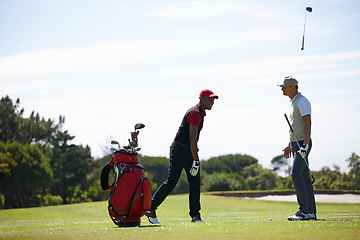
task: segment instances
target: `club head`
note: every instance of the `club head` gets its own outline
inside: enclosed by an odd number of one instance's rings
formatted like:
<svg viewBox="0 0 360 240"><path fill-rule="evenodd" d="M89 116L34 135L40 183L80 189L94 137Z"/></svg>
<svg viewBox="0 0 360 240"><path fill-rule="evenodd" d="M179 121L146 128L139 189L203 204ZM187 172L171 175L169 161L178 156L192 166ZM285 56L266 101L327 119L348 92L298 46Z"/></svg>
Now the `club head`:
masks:
<svg viewBox="0 0 360 240"><path fill-rule="evenodd" d="M135 130L141 129L145 127L145 125L141 123L138 123L134 126Z"/></svg>
<svg viewBox="0 0 360 240"><path fill-rule="evenodd" d="M311 12L312 12L312 7L306 7L306 11Z"/></svg>
<svg viewBox="0 0 360 240"><path fill-rule="evenodd" d="M121 148L119 142L118 142L114 140L112 140L111 143L112 145L117 144L119 150Z"/></svg>
<svg viewBox="0 0 360 240"><path fill-rule="evenodd" d="M114 148L110 148L110 150L114 152L118 150L119 149Z"/></svg>

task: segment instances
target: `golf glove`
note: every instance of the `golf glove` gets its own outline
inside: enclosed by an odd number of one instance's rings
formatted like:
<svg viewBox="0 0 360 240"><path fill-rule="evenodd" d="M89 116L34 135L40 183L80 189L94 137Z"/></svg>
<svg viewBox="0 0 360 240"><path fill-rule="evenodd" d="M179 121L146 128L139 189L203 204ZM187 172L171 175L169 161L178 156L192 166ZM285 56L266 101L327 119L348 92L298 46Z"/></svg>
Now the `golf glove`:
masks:
<svg viewBox="0 0 360 240"><path fill-rule="evenodd" d="M194 159L192 166L191 170L190 168L190 173L192 176L196 176L198 172L200 165L200 161L195 161Z"/></svg>
<svg viewBox="0 0 360 240"><path fill-rule="evenodd" d="M303 144L303 145L298 152L301 156L303 158L305 158L307 154L309 146L309 144Z"/></svg>

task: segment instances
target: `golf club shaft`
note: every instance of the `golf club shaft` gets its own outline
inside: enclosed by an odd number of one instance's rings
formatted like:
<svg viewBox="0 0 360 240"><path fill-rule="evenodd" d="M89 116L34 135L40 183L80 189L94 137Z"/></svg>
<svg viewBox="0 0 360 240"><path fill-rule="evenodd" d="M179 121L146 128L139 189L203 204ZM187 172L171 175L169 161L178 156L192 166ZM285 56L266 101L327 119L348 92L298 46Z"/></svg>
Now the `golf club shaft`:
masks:
<svg viewBox="0 0 360 240"><path fill-rule="evenodd" d="M303 31L302 44L301 50L304 50L304 41L305 35L306 21L306 14L307 10L305 10L305 14L304 27Z"/></svg>
<svg viewBox="0 0 360 240"><path fill-rule="evenodd" d="M299 149L300 150L301 148L299 143L296 137L293 129L286 114L284 114L285 117L287 122L294 137L296 142ZM315 182L315 179L311 171L307 161L306 157L303 158L306 165L309 170L309 172L311 176L313 182Z"/></svg>

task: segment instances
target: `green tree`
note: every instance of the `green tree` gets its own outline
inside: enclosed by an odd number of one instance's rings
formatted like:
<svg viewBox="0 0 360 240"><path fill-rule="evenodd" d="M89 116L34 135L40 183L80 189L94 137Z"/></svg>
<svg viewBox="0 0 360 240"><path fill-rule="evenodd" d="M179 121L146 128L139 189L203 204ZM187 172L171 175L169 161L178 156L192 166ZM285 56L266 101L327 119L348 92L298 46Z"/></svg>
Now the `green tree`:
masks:
<svg viewBox="0 0 360 240"><path fill-rule="evenodd" d="M256 163L251 165L244 168L243 173L244 178L245 176L246 182L249 186L251 190L270 190L276 187L277 174L271 170L269 169L264 169L261 165Z"/></svg>
<svg viewBox="0 0 360 240"><path fill-rule="evenodd" d="M235 155L231 154L229 155L225 155L211 158L206 161L202 161L201 163L201 167L203 171L205 171L209 174L216 173L214 172L233 173L241 173L244 167L254 164L258 162L258 160L248 155L235 154Z"/></svg>
<svg viewBox="0 0 360 240"><path fill-rule="evenodd" d="M0 137L0 141L5 142L9 141L11 142L17 140L18 137L20 133L19 124L19 120L22 116L24 109L20 109L20 101L21 100L17 99L15 104L13 104L13 101L7 96L1 98L0 103L0 121L1 119L0 126L1 132Z"/></svg>
<svg viewBox="0 0 360 240"><path fill-rule="evenodd" d="M20 101L21 100L17 99L14 105L13 101L7 96L0 99L0 141L6 142L8 141L12 142L17 141L24 144L28 143L39 144L43 146L47 146L51 143L51 139L56 131L61 128L64 121L64 117L60 116L59 118L59 122L57 125L52 119L45 120L44 118L40 118L40 115L32 112L28 119L23 117L24 110L22 107L20 110Z"/></svg>
<svg viewBox="0 0 360 240"><path fill-rule="evenodd" d="M314 188L317 189L334 189L334 183L335 183L337 179L341 177L341 173L335 170L336 171L332 171L329 167L325 166L326 167L322 167L321 170L314 173L315 175L316 180L314 184Z"/></svg>
<svg viewBox="0 0 360 240"><path fill-rule="evenodd" d="M172 191L171 194L180 194L189 193L189 185L187 180L187 176L184 170L183 170L181 174L178 182L175 187Z"/></svg>
<svg viewBox="0 0 360 240"><path fill-rule="evenodd" d="M51 159L50 164L54 174L54 179L45 181L47 184L51 183L51 192L56 199L59 194L66 203L82 201L87 199L87 191L91 185L87 179L91 168L90 157L91 159L89 146L83 147L68 143L75 137L69 135L67 131L60 131L65 120L64 116L60 116L57 124L53 120L41 118L39 114L32 113L28 118L23 118L24 109L20 109L20 101L18 98L15 105L7 95L0 100L0 113L1 125L0 142L17 143L25 147L30 146L36 146L41 153L48 159ZM13 173L18 171L17 164L0 163L1 174L5 177L5 172L13 177ZM14 158L15 152L10 156L2 154L3 159L10 159L11 163L21 161L28 156L19 146L19 152ZM23 193L19 194L17 190L16 202L14 205L21 207L31 204L27 200ZM25 165L29 171L36 171L36 164ZM49 199L53 199L49 188L47 192L42 193ZM7 196L13 196L11 191L4 192L4 188L0 190ZM34 190L37 186L32 184L27 187L29 191ZM38 155L33 161L40 161L42 156ZM20 153L25 155L21 157ZM18 176L26 176L22 174ZM16 185L16 182L11 183Z"/></svg>
<svg viewBox="0 0 360 240"><path fill-rule="evenodd" d="M152 181L152 186L154 185L153 183L155 183L158 187L165 180L168 174L169 159L165 157L155 157L145 156L139 155L138 159L140 164L143 166L148 178Z"/></svg>
<svg viewBox="0 0 360 240"><path fill-rule="evenodd" d="M91 158L90 149L88 146L84 147L68 143L75 137L70 135L67 131L62 132L58 131L52 141L53 147L53 154L51 160L51 165L53 172L52 190L54 195L60 195L65 203L78 202L88 200L86 193L86 190L90 187L91 183L88 179L87 176L91 169Z"/></svg>
<svg viewBox="0 0 360 240"><path fill-rule="evenodd" d="M345 161L349 162L348 168L349 166L350 170L349 174L352 176L354 185L354 189L359 190L360 190L360 156L354 153L352 153L352 155Z"/></svg>
<svg viewBox="0 0 360 240"><path fill-rule="evenodd" d="M50 159L45 156L37 146L26 144L24 145L17 142L9 142L5 143L0 141L0 164L2 166L0 173L0 189L3 194L5 199L4 208L10 208L25 207L38 206L41 201L41 195L45 195L49 189L52 172L50 166Z"/></svg>
<svg viewBox="0 0 360 240"><path fill-rule="evenodd" d="M109 192L107 191L102 190L100 183L100 178L101 172L103 168L107 163L111 157L111 155L107 155L100 159L97 159L91 162L90 170L87 176L88 181L89 183L89 187L87 191L87 197L93 201L98 201L107 200L109 196ZM110 180L114 180L114 175L111 171L109 178Z"/></svg>
<svg viewBox="0 0 360 240"><path fill-rule="evenodd" d="M289 165L289 160L285 158L284 157L283 155L279 155L275 157L271 160L271 164L272 166L274 171L279 172L285 171L286 175L290 175L291 167L290 163Z"/></svg>
<svg viewBox="0 0 360 240"><path fill-rule="evenodd" d="M214 174L207 175L204 179L202 187L202 191L221 191L240 190L247 189L247 186L243 178L239 178L230 176L229 174L223 173L212 173Z"/></svg>
<svg viewBox="0 0 360 240"><path fill-rule="evenodd" d="M40 117L39 113L35 114L33 111L29 117L20 121L20 130L21 130L19 135L21 139L21 142L38 144L44 146L50 145L54 134L57 130L62 128L63 123L65 122L65 118L62 116L59 117L59 123L57 124L51 119L46 120Z"/></svg>

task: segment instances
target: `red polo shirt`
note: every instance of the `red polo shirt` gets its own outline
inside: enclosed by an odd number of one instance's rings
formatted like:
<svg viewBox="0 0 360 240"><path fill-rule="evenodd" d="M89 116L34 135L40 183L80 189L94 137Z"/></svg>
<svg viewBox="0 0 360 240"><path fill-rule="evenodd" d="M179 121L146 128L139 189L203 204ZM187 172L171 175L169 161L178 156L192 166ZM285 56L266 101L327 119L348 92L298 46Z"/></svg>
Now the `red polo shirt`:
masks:
<svg viewBox="0 0 360 240"><path fill-rule="evenodd" d="M186 119L189 124L191 125L195 125L195 126L199 127L199 126L201 122L201 117L200 113L196 111L193 111L188 114ZM202 113L205 118L206 115L206 111L201 108ZM200 106L199 102L197 105Z"/></svg>

